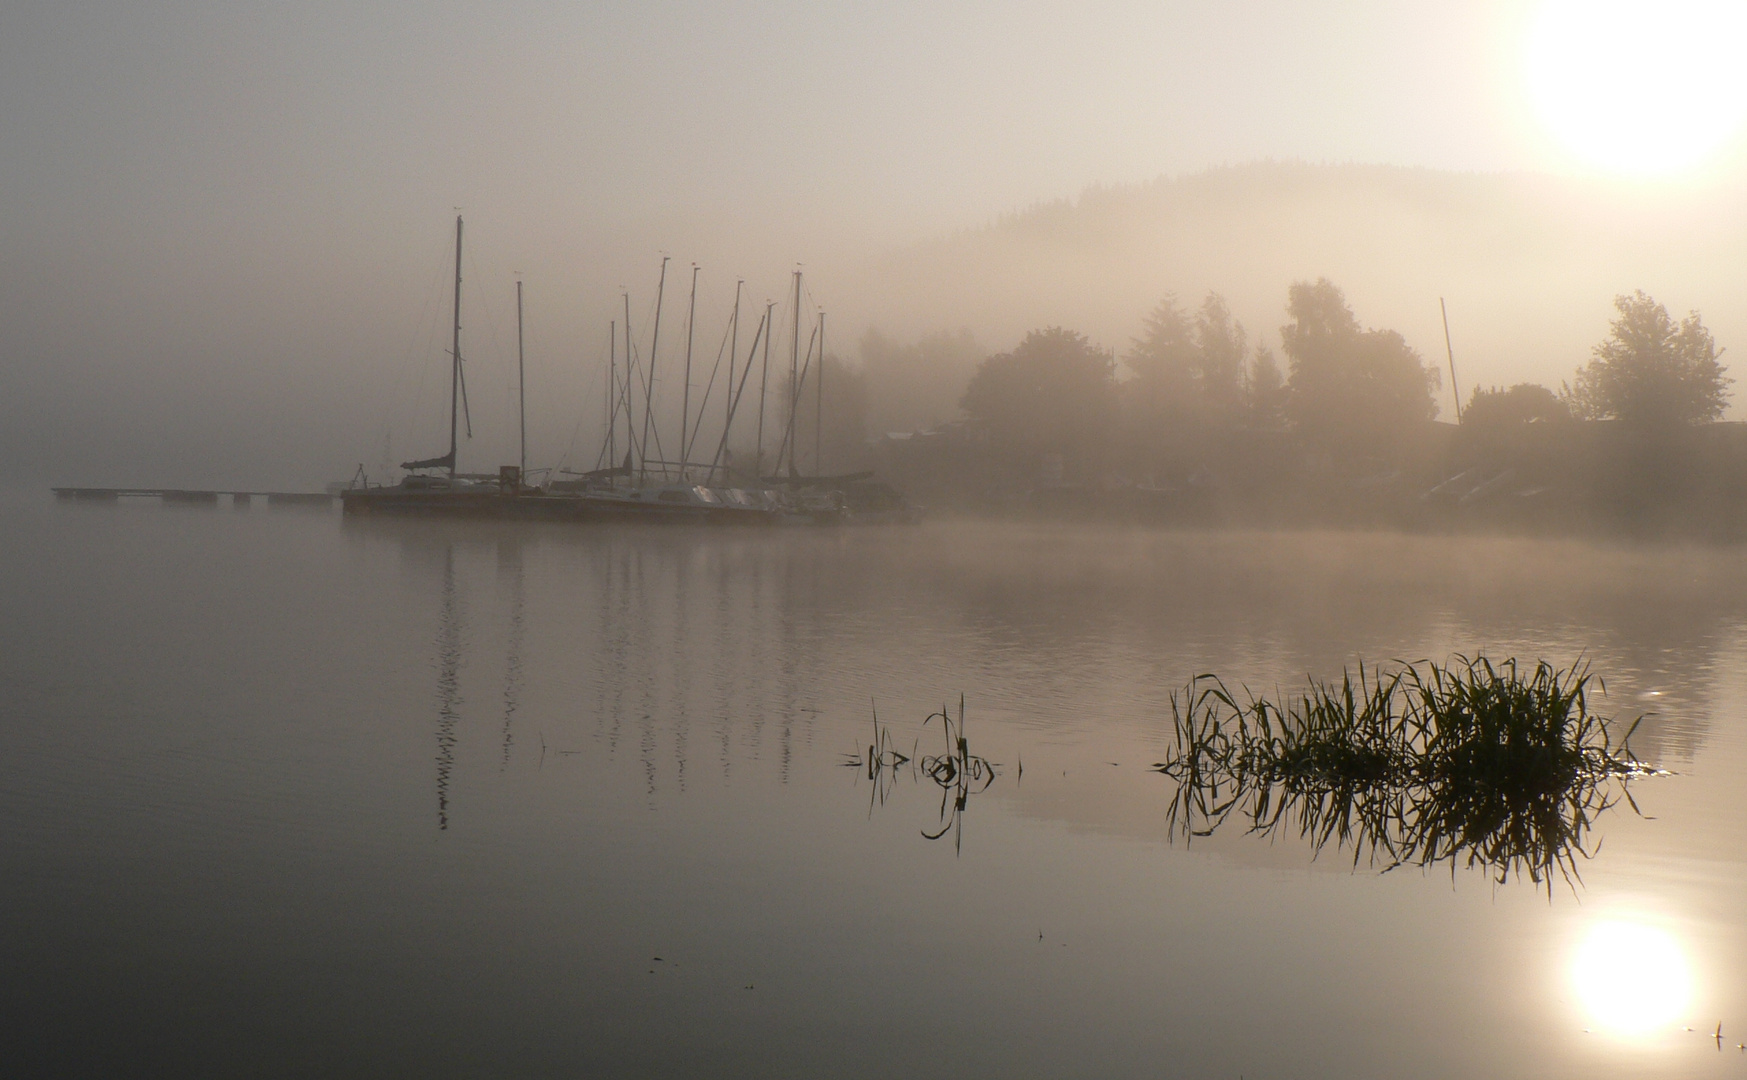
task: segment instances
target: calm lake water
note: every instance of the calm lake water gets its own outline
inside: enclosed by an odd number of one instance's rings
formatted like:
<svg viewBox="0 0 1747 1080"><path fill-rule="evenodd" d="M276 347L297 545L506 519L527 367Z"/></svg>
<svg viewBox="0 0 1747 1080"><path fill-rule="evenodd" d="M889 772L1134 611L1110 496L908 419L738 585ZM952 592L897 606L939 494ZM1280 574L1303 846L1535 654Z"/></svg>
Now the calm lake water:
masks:
<svg viewBox="0 0 1747 1080"><path fill-rule="evenodd" d="M1747 550L1354 534L1184 533L962 522L893 529L746 532L344 520L337 511L61 504L33 491L0 498L0 612L0 1056L11 1075L1313 1077L1747 1077L1747 626ZM1270 693L1354 663L1472 653L1593 663L1612 715L1647 714L1632 747L1673 774L1632 784L1642 817L1621 805L1603 816L1579 885L1497 884L1483 869L1377 871L1341 852L1224 831L1186 847L1166 830L1171 782L1147 768L1164 754L1169 693L1202 670ZM997 769L941 839L941 789L907 770L879 786L841 762L870 741L872 707L906 751L940 743L928 713L964 695L969 746Z"/></svg>

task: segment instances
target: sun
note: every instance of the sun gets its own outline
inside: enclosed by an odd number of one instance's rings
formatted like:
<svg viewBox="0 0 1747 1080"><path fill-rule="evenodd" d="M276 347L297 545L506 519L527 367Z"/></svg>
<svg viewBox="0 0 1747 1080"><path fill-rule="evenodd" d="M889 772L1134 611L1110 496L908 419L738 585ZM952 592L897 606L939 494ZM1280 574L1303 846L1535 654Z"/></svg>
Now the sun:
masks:
<svg viewBox="0 0 1747 1080"><path fill-rule="evenodd" d="M1747 44L1747 5L1736 0L1545 0L1531 21L1523 48L1524 73L1532 103L1541 121L1565 147L1593 165L1618 173L1646 176L1678 173L1702 164L1736 136L1747 117L1747 83L1740 61Z"/></svg>
<svg viewBox="0 0 1747 1080"><path fill-rule="evenodd" d="M1571 971L1572 983L1591 1023L1607 1033L1629 1038L1643 1036L1672 1023L1687 1009L1692 989L1692 975L1683 949L1673 936L1659 927L1628 921L1603 921L1593 926L1578 948Z"/></svg>

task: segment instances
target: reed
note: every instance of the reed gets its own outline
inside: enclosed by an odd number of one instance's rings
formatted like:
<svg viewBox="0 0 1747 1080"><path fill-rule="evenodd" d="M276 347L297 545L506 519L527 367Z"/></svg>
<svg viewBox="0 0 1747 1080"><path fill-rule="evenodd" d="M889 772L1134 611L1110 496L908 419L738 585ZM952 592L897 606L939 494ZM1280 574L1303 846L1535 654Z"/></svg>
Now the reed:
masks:
<svg viewBox="0 0 1747 1080"><path fill-rule="evenodd" d="M940 824L936 832L921 831L928 840L938 840L950 831L954 837L955 852L962 852L962 821L970 797L987 789L995 779L995 768L986 758L969 752L964 723L964 699L962 694L956 723L945 705L923 721L924 728L937 719L941 722L945 743L945 753L925 755L920 759L921 772L941 789Z"/></svg>
<svg viewBox="0 0 1747 1080"><path fill-rule="evenodd" d="M922 836L933 841L952 833L956 850L962 850L962 820L970 799L988 788L997 777L996 766L985 757L971 752L965 732L965 703L962 694L956 719L946 705L923 720L923 730L938 721L945 742L941 753L920 753L919 738L908 755L898 750L889 727L880 723L875 710L873 720L873 737L863 753L844 754L843 766L865 771L870 782L869 815L876 804L883 805L901 775L907 773L914 782L925 778L941 790L938 829L921 829Z"/></svg>
<svg viewBox="0 0 1747 1080"><path fill-rule="evenodd" d="M1172 832L1188 839L1206 835L1235 815L1247 821L1249 831L1270 835L1293 828L1319 851L1330 842L1351 850L1354 859L1391 869L1404 864L1486 866L1502 884L1514 872L1549 884L1555 871L1574 881L1590 825L1621 796L1632 799L1623 781L1651 771L1629 751L1636 720L1616 742L1616 725L1590 709L1591 687L1606 692L1584 664L1561 670L1542 660L1525 674L1513 658L1496 663L1482 656L1442 664L1427 662L1343 673L1338 683L1310 682L1300 695L1280 705L1250 694L1239 700L1215 676L1197 676L1171 702L1173 748L1154 768L1179 783L1168 814Z"/></svg>

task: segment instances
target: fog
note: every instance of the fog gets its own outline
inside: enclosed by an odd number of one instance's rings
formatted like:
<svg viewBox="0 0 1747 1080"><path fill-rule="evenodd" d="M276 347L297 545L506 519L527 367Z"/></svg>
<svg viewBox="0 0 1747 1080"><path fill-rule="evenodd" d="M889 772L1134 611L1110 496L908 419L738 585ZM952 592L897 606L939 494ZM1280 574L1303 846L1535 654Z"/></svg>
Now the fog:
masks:
<svg viewBox="0 0 1747 1080"><path fill-rule="evenodd" d="M1747 1008L1747 562L1747 77L1747 4L1717 0L1242 1L503 2L0 3L0 480L0 822L0 1058L22 1075L238 1075L1613 1077L1738 1075Z"/></svg>
<svg viewBox="0 0 1747 1080"><path fill-rule="evenodd" d="M313 8L21 4L0 14L0 378L0 447L19 482L308 486L443 449L453 214L467 217L463 335L475 437L462 451L468 469L516 460L514 279L525 281L530 464L593 468L600 452L607 338L628 293L639 354L648 356L660 259L669 256L657 405L675 423L691 265L699 265L694 352L706 372L726 332L737 280L744 279L743 349L767 300L784 307L796 266L805 272L805 313L829 312L828 350L853 366L869 328L901 347L942 332L1000 352L1037 327L1060 324L1122 352L1160 296L1221 292L1255 341L1276 343L1288 285L1327 275L1366 325L1397 329L1428 359L1443 351L1437 299L1448 298L1461 385L1565 380L1605 332L1612 296L1642 287L1677 312L1699 308L1725 348L1739 340L1742 220L1737 146L1698 173L1649 185L1586 176L1534 126L1513 65L1527 4L1495 3L1458 16L1361 3L1314 15L1279 2L1226 11L1114 3L1071 12L1040 5L899 6L876 15L800 4L731 9L711 5ZM969 362L955 376L886 374L869 386L869 431L951 418Z"/></svg>

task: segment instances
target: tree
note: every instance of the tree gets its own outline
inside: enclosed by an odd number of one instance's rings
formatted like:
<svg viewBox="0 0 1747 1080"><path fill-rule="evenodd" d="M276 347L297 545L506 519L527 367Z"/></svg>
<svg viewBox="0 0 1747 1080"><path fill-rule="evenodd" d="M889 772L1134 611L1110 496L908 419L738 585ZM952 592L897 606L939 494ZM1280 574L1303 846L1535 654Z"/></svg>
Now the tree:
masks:
<svg viewBox="0 0 1747 1080"><path fill-rule="evenodd" d="M1577 373L1574 383L1566 388L1565 398L1573 413L1588 419L1614 417L1635 428L1664 429L1713 421L1722 415L1731 381L1718 361L1721 352L1695 310L1677 324L1664 307L1640 290L1630 296L1618 295L1613 302L1619 316L1612 322L1608 338L1594 348L1591 361Z"/></svg>
<svg viewBox="0 0 1747 1080"><path fill-rule="evenodd" d="M1196 403L1200 364L1193 321L1178 305L1174 295L1167 294L1144 320L1142 336L1133 340L1125 361L1135 374L1134 392L1147 419L1156 422L1180 422L1192 414Z"/></svg>
<svg viewBox="0 0 1747 1080"><path fill-rule="evenodd" d="M1197 356L1197 377L1204 413L1210 420L1228 422L1234 420L1242 405L1247 345L1247 334L1242 324L1232 318L1226 301L1220 294L1209 292L1196 318L1194 338Z"/></svg>
<svg viewBox="0 0 1747 1080"><path fill-rule="evenodd" d="M1433 392L1441 383L1440 375L1394 330L1362 329L1338 287L1323 278L1314 283L1300 282L1290 286L1287 311L1291 321L1280 329L1290 368L1286 409L1288 419L1307 441L1345 457L1374 456L1389 449L1411 425L1431 420L1437 414Z"/></svg>
<svg viewBox="0 0 1747 1080"><path fill-rule="evenodd" d="M1009 452L1024 454L1059 454L1083 471L1096 467L1107 447L1116 412L1113 352L1093 346L1083 335L1057 327L1032 331L1016 349L986 358L971 379L960 404L975 426L986 433L992 443Z"/></svg>
<svg viewBox="0 0 1747 1080"><path fill-rule="evenodd" d="M1194 315L1180 309L1174 296L1167 294L1145 320L1143 336L1134 340L1125 360L1136 375L1138 395L1154 419L1169 422L1229 420L1241 403L1247 335L1243 325L1232 318L1224 297L1210 292Z"/></svg>
<svg viewBox="0 0 1747 1080"><path fill-rule="evenodd" d="M1547 388L1536 384L1520 383L1506 389L1494 387L1488 389L1476 388L1462 414L1462 424L1466 427L1485 430L1502 430L1538 422L1559 422L1571 419L1571 413L1564 401Z"/></svg>
<svg viewBox="0 0 1747 1080"><path fill-rule="evenodd" d="M1246 382L1246 395L1250 426L1259 429L1277 429L1284 423L1287 388L1278 364L1271 350L1263 344L1258 344L1251 359Z"/></svg>

